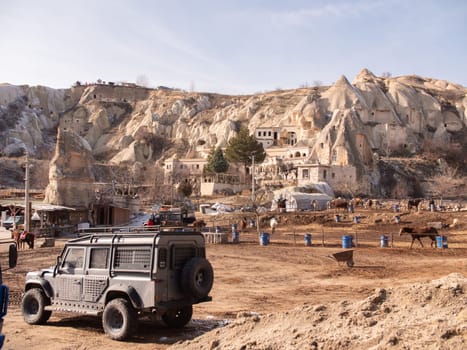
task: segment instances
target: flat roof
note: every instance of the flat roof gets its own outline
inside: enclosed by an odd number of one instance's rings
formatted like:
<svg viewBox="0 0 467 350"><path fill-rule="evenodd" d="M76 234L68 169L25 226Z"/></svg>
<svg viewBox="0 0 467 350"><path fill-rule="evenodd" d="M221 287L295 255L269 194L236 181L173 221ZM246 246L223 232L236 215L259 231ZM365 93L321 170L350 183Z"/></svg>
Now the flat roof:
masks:
<svg viewBox="0 0 467 350"><path fill-rule="evenodd" d="M34 203L31 205L33 209L37 211L58 211L63 210L74 211L77 209L73 208L64 206L56 205L45 203ZM0 202L0 205L4 207L11 207L13 206L24 209L25 207L24 201L20 203L12 202Z"/></svg>

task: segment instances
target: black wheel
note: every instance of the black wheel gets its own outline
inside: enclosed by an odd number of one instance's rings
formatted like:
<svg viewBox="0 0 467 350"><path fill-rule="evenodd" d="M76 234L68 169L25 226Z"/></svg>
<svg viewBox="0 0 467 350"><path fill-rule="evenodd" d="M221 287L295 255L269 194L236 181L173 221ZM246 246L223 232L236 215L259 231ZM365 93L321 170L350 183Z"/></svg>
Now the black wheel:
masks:
<svg viewBox="0 0 467 350"><path fill-rule="evenodd" d="M105 306L102 318L103 327L106 334L113 340L124 340L131 336L136 327L137 321L136 312L126 299L118 298L111 301Z"/></svg>
<svg viewBox="0 0 467 350"><path fill-rule="evenodd" d="M172 310L167 311L162 317L162 319L167 326L173 328L180 328L184 326L191 320L193 309L191 305L178 309Z"/></svg>
<svg viewBox="0 0 467 350"><path fill-rule="evenodd" d="M183 292L190 296L197 298L202 298L208 296L213 284L214 276L212 267L208 260L200 257L195 257L188 261L183 268L181 276L181 285Z"/></svg>
<svg viewBox="0 0 467 350"><path fill-rule="evenodd" d="M16 267L17 263L18 253L17 248L15 244L10 244L9 247L9 267L12 268Z"/></svg>
<svg viewBox="0 0 467 350"><path fill-rule="evenodd" d="M23 317L26 323L34 325L40 324L44 324L50 318L52 311L45 311L45 306L50 305L50 299L44 295L44 291L38 288L34 288L27 291L24 295L22 299L22 311Z"/></svg>

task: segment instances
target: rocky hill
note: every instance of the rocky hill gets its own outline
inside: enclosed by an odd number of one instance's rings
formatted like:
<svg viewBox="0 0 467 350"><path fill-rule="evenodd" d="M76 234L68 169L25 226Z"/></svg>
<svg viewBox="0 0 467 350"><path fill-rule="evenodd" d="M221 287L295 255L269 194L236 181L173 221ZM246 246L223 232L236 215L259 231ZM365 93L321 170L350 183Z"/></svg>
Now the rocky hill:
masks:
<svg viewBox="0 0 467 350"><path fill-rule="evenodd" d="M39 187L48 181L47 165L54 155L59 129L67 133L67 138L78 137L91 156L84 163L96 166L88 178L102 181L96 167L100 164L137 167L146 177L167 158L175 154L181 157L203 157L212 146L225 146L230 137L234 136L241 125L247 125L252 134L257 127L294 127L297 132L297 145L310 147L310 158L324 164L335 162L357 166L359 181L371 181L375 195L395 196L395 183L405 183L405 195L419 195L427 192L424 182L428 177L455 169L457 177L467 174L465 155L467 148L467 100L465 87L445 81L415 76L378 77L364 68L351 83L344 75L330 87L324 86L237 96L191 92L165 88L149 89L134 85L96 84L59 90L42 87L0 85L0 126L1 186L22 186L22 181L16 175L23 163L22 158L26 150L37 165L34 179ZM332 158L339 151L338 159Z"/></svg>

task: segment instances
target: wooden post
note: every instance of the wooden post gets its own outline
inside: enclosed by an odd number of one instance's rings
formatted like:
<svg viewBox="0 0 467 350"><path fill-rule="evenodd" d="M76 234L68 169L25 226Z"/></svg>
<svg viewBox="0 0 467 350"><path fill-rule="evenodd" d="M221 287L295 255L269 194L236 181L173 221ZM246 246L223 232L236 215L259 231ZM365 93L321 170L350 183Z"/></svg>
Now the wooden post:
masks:
<svg viewBox="0 0 467 350"><path fill-rule="evenodd" d="M29 167L29 160L28 151L26 151L26 155L25 176L25 199L24 220L24 230L28 232L30 231L30 224L31 210L29 194L29 172L30 174Z"/></svg>
<svg viewBox="0 0 467 350"><path fill-rule="evenodd" d="M325 244L325 236L324 231L322 226L321 225L322 237L322 245L324 248Z"/></svg>
<svg viewBox="0 0 467 350"><path fill-rule="evenodd" d="M358 247L358 226L355 226L355 246Z"/></svg>
<svg viewBox="0 0 467 350"><path fill-rule="evenodd" d="M257 219L257 231L259 235L261 232L261 216L262 215L258 214Z"/></svg>

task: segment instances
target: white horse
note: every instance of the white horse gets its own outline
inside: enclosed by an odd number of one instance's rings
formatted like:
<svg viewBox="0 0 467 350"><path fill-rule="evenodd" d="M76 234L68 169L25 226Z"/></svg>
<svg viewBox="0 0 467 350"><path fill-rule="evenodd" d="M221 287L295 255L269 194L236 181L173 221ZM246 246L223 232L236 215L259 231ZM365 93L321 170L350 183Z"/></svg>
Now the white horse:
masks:
<svg viewBox="0 0 467 350"><path fill-rule="evenodd" d="M270 220L271 233L274 234L275 232L276 227L278 226L278 222L276 218L274 217L273 216Z"/></svg>

